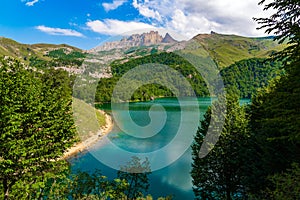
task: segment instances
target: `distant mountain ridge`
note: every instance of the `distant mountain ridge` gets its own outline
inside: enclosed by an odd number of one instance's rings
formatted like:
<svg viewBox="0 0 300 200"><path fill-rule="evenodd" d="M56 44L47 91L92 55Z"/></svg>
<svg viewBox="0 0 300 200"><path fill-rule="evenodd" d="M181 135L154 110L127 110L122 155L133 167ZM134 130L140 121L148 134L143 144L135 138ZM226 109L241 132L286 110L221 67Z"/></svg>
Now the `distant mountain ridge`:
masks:
<svg viewBox="0 0 300 200"><path fill-rule="evenodd" d="M253 58L266 58L276 52L283 50L288 45L284 44L279 44L273 40L273 37L262 37L254 38L235 35L230 35L220 34L212 31L210 34L199 34L190 39L198 42L204 50L208 52L220 69L227 67L241 60ZM177 41L167 32L163 38L157 31L151 31L147 33L135 34L125 37L118 41L108 42L89 51L91 53L114 51L119 58L123 56L125 60L140 56L149 55L153 49L158 52L164 52L162 51L172 52L184 49L187 41ZM130 52L129 57L127 52Z"/></svg>
<svg viewBox="0 0 300 200"><path fill-rule="evenodd" d="M118 41L108 42L102 45L88 51L86 51L64 44L59 45L49 44L35 44L31 45L27 44L22 44L8 38L0 37L0 56L10 56L28 64L31 62L30 59L34 58L38 61L50 61L49 52L58 50L62 50L67 54L73 51L85 53L86 52L95 54L98 61L100 63L107 66L108 63L115 60L121 60L121 63L131 59L148 55L155 53L166 52L164 51L171 52L184 49L187 41L177 41L167 32L164 37L157 31L151 31L140 34L134 34L123 38ZM199 34L192 38L192 40L197 41L216 63L221 70L241 60L253 58L266 58L276 52L283 50L288 44L279 44L270 37L253 38L234 35L226 35L213 32L209 34Z"/></svg>
<svg viewBox="0 0 300 200"><path fill-rule="evenodd" d="M178 42L168 33L163 37L159 33L158 31L150 31L150 32L139 34L135 34L125 37L124 37L119 41L107 42L102 45L95 48L94 50L97 51L108 51L114 49L120 49L133 47L146 46L155 45L166 44L170 44Z"/></svg>

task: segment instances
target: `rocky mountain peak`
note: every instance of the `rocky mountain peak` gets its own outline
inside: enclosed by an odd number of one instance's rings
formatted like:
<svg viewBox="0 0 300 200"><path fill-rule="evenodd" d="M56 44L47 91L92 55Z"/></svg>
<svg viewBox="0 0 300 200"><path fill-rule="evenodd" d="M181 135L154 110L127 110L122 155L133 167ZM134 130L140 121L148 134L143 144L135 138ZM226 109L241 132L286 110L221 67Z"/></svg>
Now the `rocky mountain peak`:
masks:
<svg viewBox="0 0 300 200"><path fill-rule="evenodd" d="M159 44L163 40L162 36L157 32L159 31L150 31L149 33L135 34L132 35L126 38L126 37L120 41L126 43L127 42L135 44L134 46L146 46L154 44Z"/></svg>
<svg viewBox="0 0 300 200"><path fill-rule="evenodd" d="M160 35L158 31L150 31L150 32L139 34L134 34L129 36L123 37L120 41L108 42L96 48L95 50L99 51L103 51L114 49L120 49L133 47L142 46L158 45L164 43L176 43L177 41L173 39L169 33L167 33L164 38Z"/></svg>
<svg viewBox="0 0 300 200"><path fill-rule="evenodd" d="M166 33L165 37L163 38L162 43L174 43L179 42L174 39L174 37L173 39L169 33Z"/></svg>

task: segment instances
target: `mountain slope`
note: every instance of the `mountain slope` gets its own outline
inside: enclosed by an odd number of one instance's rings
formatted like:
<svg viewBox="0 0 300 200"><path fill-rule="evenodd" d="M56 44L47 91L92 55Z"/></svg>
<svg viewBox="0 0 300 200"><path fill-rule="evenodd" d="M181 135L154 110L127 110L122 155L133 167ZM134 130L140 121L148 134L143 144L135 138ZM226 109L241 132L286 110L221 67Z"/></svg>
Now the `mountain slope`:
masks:
<svg viewBox="0 0 300 200"><path fill-rule="evenodd" d="M53 57L49 56L49 53L53 51L61 49L62 50L67 54L74 52L78 52L82 53L84 52L80 49L64 44L57 45L53 44L35 44L31 45L27 44L22 44L8 38L0 37L0 56L8 56L17 59L26 64L30 64L30 61L33 59L41 61L49 61L53 60Z"/></svg>
<svg viewBox="0 0 300 200"><path fill-rule="evenodd" d="M267 37L253 38L234 35L227 35L211 32L211 34L199 34L192 38L192 40L198 42L202 47L191 51L189 50L186 52L204 56L207 51L212 59L213 59L220 69L222 69L242 60L254 58L266 58L276 52L283 50L288 45L284 44L279 44L274 41L272 37ZM155 53L164 52L164 51L171 52L182 51L187 46L188 41L175 41L170 34L167 33L163 38L157 31L150 31L149 33L137 34L125 37L118 41L108 42L91 50L90 53L96 53L100 56L114 55L118 61L118 59L127 61L138 57L145 56Z"/></svg>
<svg viewBox="0 0 300 200"><path fill-rule="evenodd" d="M241 98L251 98L258 88L262 88L269 85L269 81L278 76L282 76L285 72L282 68L282 63L268 60L263 58L250 58L250 59L239 61L225 68L220 71L221 77L222 75L223 82L226 88L234 88L238 89Z"/></svg>
<svg viewBox="0 0 300 200"><path fill-rule="evenodd" d="M210 34L199 34L193 38L201 44L209 53L212 58L213 58L220 68L228 67L238 61L246 59L255 58L265 58L269 57L273 53L282 50L286 47L286 44L279 44L276 42L274 42L272 37L252 38L233 35L224 35L213 32Z"/></svg>
<svg viewBox="0 0 300 200"><path fill-rule="evenodd" d="M206 50L221 70L239 61L254 58L266 58L273 53L281 50L286 47L286 44L279 44L270 37L260 38L251 38L233 35L224 35L213 32L210 34L199 34L192 39L200 43L203 48L191 53L199 54L201 51ZM163 38L157 31L149 31L151 32L140 34L134 34L124 38L119 41L108 42L103 45L90 50L89 53L93 54L97 60L105 66L108 66L110 62L118 60L122 63L140 57L162 52L173 52L180 51L185 48L187 41L177 41L173 39L171 35L167 33ZM58 45L50 44L35 44L31 45L19 43L11 39L0 37L0 56L9 56L17 59L27 64L35 67L44 66L65 67L69 68L73 66L77 67L82 63L85 57L85 51L65 44Z"/></svg>
<svg viewBox="0 0 300 200"><path fill-rule="evenodd" d="M172 37L169 33L166 33L165 37L163 38L162 43L174 43L179 42L177 41L173 38Z"/></svg>

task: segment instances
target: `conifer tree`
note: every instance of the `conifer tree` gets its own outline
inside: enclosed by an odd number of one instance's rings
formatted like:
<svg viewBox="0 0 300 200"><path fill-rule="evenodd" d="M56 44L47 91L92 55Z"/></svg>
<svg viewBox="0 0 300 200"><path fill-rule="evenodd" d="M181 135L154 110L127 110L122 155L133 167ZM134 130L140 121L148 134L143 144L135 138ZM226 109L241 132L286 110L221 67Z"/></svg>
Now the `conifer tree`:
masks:
<svg viewBox="0 0 300 200"><path fill-rule="evenodd" d="M193 159L191 175L193 179L194 191L196 199L228 199L226 200L243 198L245 190L242 184L241 167L244 161L243 141L248 137L248 120L244 109L239 104L238 97L232 94L227 96L227 113L224 112L212 115L212 110L221 106L218 101L213 103L206 113L199 129L195 137L194 143L192 146L192 155ZM205 158L199 158L199 152L204 139L207 134L209 125L220 119L217 118L221 115L225 115L225 120L224 127L222 127L221 134L218 141L214 147ZM218 128L214 128L210 131L220 131Z"/></svg>

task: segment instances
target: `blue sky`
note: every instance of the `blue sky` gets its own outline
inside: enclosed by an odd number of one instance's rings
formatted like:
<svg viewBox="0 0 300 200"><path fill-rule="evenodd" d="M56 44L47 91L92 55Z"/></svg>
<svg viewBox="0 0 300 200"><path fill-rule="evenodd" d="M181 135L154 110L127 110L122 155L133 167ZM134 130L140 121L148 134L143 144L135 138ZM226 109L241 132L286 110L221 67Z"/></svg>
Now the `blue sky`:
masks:
<svg viewBox="0 0 300 200"><path fill-rule="evenodd" d="M247 36L264 36L263 30L256 30L257 25L252 19L252 17L268 16L270 13L262 12L262 6L257 6L258 0L168 0L61 0L1 0L0 25L0 36L11 38L22 43L53 43L57 44L66 43L84 49L90 49L96 46L103 41L113 36L121 35L125 32L132 31L139 29L156 27L169 29L190 38L200 33L208 33L212 30L216 32L228 34L235 34Z"/></svg>

